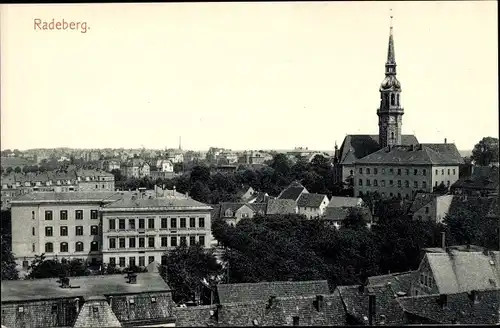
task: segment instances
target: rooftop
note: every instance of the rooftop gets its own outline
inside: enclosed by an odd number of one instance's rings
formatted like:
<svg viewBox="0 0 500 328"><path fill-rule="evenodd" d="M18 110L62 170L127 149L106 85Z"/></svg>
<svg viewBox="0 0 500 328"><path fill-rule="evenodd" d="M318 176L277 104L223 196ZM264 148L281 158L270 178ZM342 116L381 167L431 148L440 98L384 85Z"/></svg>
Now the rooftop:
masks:
<svg viewBox="0 0 500 328"><path fill-rule="evenodd" d="M292 214L296 213L296 209L297 205L296 201L289 199L269 199L268 202L267 211L266 215L287 214Z"/></svg>
<svg viewBox="0 0 500 328"><path fill-rule="evenodd" d="M300 195L305 192L308 192L306 188L299 183L298 182L294 182L284 190L281 193L278 197L278 199L288 199L292 200L297 201Z"/></svg>
<svg viewBox="0 0 500 328"><path fill-rule="evenodd" d="M300 207L307 207L316 208L320 207L326 197L327 201L328 200L327 196L323 194L307 193L302 193L299 198L296 204Z"/></svg>
<svg viewBox="0 0 500 328"><path fill-rule="evenodd" d="M161 197L134 195L123 193L121 193L122 196L117 201L104 205L103 211L108 211L120 209L135 209L168 208L178 208L212 210L210 206L194 200L190 198Z"/></svg>
<svg viewBox="0 0 500 328"><path fill-rule="evenodd" d="M6 281L1 281L1 302L20 301L48 299L72 297L88 297L100 295L111 295L130 294L165 291L170 291L170 288L157 273L139 273L137 276L137 284L128 284L125 275L107 275L74 277L70 277L70 286L79 286L79 288L61 288L57 278L28 280Z"/></svg>
<svg viewBox="0 0 500 328"><path fill-rule="evenodd" d="M119 192L103 191L93 191L91 192L34 192L22 195L12 200L11 204L35 204L39 203L62 202L111 202L119 198L120 196Z"/></svg>
<svg viewBox="0 0 500 328"><path fill-rule="evenodd" d="M328 205L328 207L354 207L358 206L363 203L362 199L357 197L348 197L332 196Z"/></svg>
<svg viewBox="0 0 500 328"><path fill-rule="evenodd" d="M229 284L221 284L217 286L220 302L223 303L246 302L251 301L266 300L271 296L281 297L300 296L308 296L329 293L329 286L327 280L322 280L318 281L284 281L253 283Z"/></svg>

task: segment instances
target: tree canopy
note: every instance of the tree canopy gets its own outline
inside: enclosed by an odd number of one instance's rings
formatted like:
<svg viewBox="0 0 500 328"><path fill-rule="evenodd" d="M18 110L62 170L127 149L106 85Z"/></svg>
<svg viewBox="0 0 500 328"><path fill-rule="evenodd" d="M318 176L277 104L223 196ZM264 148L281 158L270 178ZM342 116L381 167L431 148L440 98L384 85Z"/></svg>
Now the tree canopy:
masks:
<svg viewBox="0 0 500 328"><path fill-rule="evenodd" d="M474 146L471 157L477 164L486 166L494 162L499 162L499 142L498 138L490 137L484 137Z"/></svg>

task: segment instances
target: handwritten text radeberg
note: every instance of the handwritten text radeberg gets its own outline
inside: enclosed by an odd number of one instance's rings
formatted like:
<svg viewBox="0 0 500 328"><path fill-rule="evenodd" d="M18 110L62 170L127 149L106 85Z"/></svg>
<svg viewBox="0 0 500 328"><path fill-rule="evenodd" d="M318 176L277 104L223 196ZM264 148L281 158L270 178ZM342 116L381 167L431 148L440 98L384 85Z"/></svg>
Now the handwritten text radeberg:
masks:
<svg viewBox="0 0 500 328"><path fill-rule="evenodd" d="M39 18L34 18L34 31L46 31L61 30L61 31L65 30L80 31L81 33L85 33L90 30L90 26L88 26L87 22L83 22L67 21L63 19L57 20L53 18L50 20L43 20Z"/></svg>

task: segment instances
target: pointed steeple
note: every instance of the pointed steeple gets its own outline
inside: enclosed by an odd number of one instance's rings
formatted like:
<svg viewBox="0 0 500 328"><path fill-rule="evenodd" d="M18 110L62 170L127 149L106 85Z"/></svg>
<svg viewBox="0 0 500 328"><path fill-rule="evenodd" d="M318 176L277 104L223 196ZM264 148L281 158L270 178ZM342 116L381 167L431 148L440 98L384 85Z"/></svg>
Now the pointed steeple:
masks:
<svg viewBox="0 0 500 328"><path fill-rule="evenodd" d="M388 47L387 60L385 67L386 67L385 74L388 75L396 75L396 68L395 51L394 47L393 26L393 17L391 14L390 19L391 19L390 26L390 30Z"/></svg>

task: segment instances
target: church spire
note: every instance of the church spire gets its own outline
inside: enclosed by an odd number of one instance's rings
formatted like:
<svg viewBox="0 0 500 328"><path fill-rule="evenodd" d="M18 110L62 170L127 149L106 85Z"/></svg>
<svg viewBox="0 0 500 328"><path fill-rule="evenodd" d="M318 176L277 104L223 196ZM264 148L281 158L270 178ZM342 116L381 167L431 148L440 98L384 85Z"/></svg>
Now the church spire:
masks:
<svg viewBox="0 0 500 328"><path fill-rule="evenodd" d="M388 48L386 67L386 70L385 74L388 75L396 75L396 68L395 51L394 47L393 26L393 17L391 13L390 20L390 30Z"/></svg>

